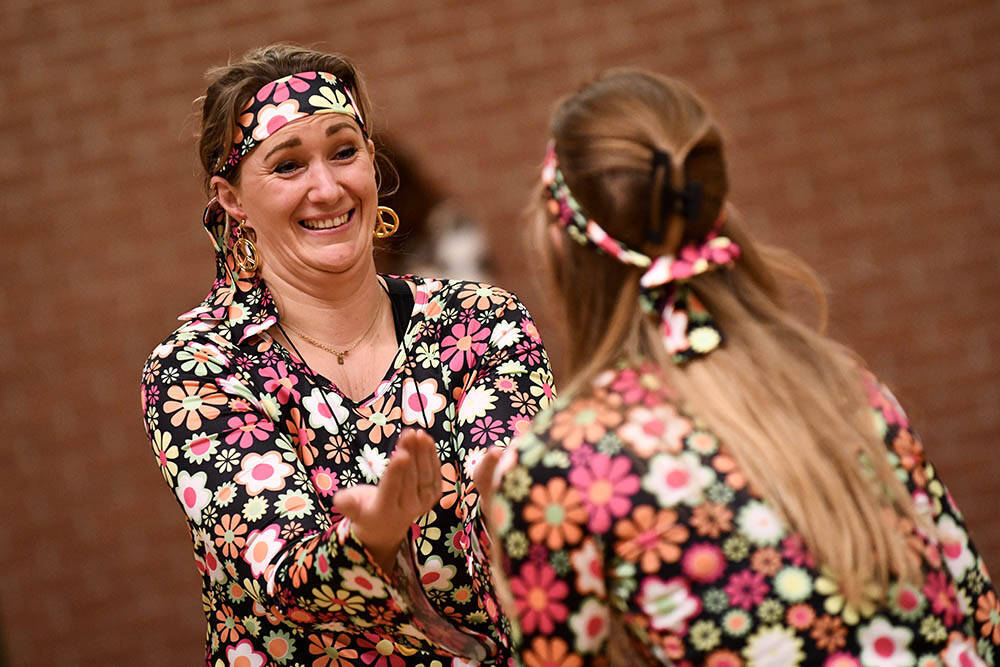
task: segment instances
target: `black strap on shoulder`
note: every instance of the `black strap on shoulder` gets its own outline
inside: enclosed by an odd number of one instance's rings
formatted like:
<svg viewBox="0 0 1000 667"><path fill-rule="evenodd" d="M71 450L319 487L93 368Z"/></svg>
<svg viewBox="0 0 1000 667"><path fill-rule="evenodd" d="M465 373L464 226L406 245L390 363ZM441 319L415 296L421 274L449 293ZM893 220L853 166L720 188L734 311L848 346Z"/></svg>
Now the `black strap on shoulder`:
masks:
<svg viewBox="0 0 1000 667"><path fill-rule="evenodd" d="M392 308L397 343L401 342L405 334L414 305L413 295L407 282L401 279L388 276L382 276L385 281Z"/></svg>

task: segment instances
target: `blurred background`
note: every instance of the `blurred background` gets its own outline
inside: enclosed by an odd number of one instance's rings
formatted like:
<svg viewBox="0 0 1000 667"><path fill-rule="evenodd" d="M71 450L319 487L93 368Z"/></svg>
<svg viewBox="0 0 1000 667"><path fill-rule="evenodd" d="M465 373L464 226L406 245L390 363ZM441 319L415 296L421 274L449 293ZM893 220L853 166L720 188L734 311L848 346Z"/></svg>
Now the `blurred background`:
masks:
<svg viewBox="0 0 1000 667"><path fill-rule="evenodd" d="M182 514L158 473L141 427L137 384L145 355L207 291L213 276L212 251L199 222L204 202L194 149L193 100L203 92L203 71L264 42L291 41L346 53L356 61L370 84L380 141L404 164L399 207L410 230L410 253L379 258L387 266L434 266L463 276L482 275L522 296L559 359L555 330L518 239L523 208L544 154L547 118L556 100L606 66L638 65L686 79L711 103L728 140L733 198L760 236L798 251L824 275L831 297L833 334L856 349L899 395L966 517L973 536L995 574L1000 574L1000 461L1000 296L1000 155L1000 4L995 0L636 0L561 2L542 0L283 0L279 2L176 0L4 0L0 13L0 201L3 229L0 269L0 414L4 434L0 551L0 639L9 665L195 665L203 659L200 587Z"/></svg>

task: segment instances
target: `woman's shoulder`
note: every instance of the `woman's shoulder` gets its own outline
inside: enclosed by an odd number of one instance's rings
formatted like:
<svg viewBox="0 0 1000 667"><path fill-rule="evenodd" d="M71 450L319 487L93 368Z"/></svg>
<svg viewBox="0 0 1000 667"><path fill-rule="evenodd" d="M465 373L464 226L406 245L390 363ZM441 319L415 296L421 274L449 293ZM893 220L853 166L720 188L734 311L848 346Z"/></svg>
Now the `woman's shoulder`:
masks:
<svg viewBox="0 0 1000 667"><path fill-rule="evenodd" d="M420 295L425 295L425 301L436 300L443 304L462 303L463 307L495 305L509 302L520 303L516 295L511 291L496 285L486 282L470 280L414 276L408 275L401 278L414 282L419 299Z"/></svg>
<svg viewBox="0 0 1000 667"><path fill-rule="evenodd" d="M195 319L188 319L156 345L146 358L144 365L144 374L148 374L150 368L158 368L167 365L188 365L209 370L220 370L231 365L239 353L237 346L232 342L227 330L220 322Z"/></svg>

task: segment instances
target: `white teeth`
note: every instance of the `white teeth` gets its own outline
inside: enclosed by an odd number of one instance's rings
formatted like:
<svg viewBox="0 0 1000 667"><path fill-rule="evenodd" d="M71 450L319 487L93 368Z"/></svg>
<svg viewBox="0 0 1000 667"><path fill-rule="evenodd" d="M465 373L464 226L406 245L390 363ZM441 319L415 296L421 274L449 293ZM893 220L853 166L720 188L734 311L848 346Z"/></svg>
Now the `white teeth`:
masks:
<svg viewBox="0 0 1000 667"><path fill-rule="evenodd" d="M346 223L350 216L349 212L334 218L330 218L307 220L303 220L300 224L308 229L315 230L329 229L338 227Z"/></svg>

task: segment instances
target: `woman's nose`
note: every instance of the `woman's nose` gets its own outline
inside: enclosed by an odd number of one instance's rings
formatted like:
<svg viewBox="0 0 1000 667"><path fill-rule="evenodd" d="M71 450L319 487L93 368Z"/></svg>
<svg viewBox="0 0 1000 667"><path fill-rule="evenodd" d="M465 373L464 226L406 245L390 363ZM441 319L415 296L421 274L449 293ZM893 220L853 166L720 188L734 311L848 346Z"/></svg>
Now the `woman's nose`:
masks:
<svg viewBox="0 0 1000 667"><path fill-rule="evenodd" d="M312 202L332 202L338 200L343 191L336 167L323 159L310 166L310 179L308 197Z"/></svg>

